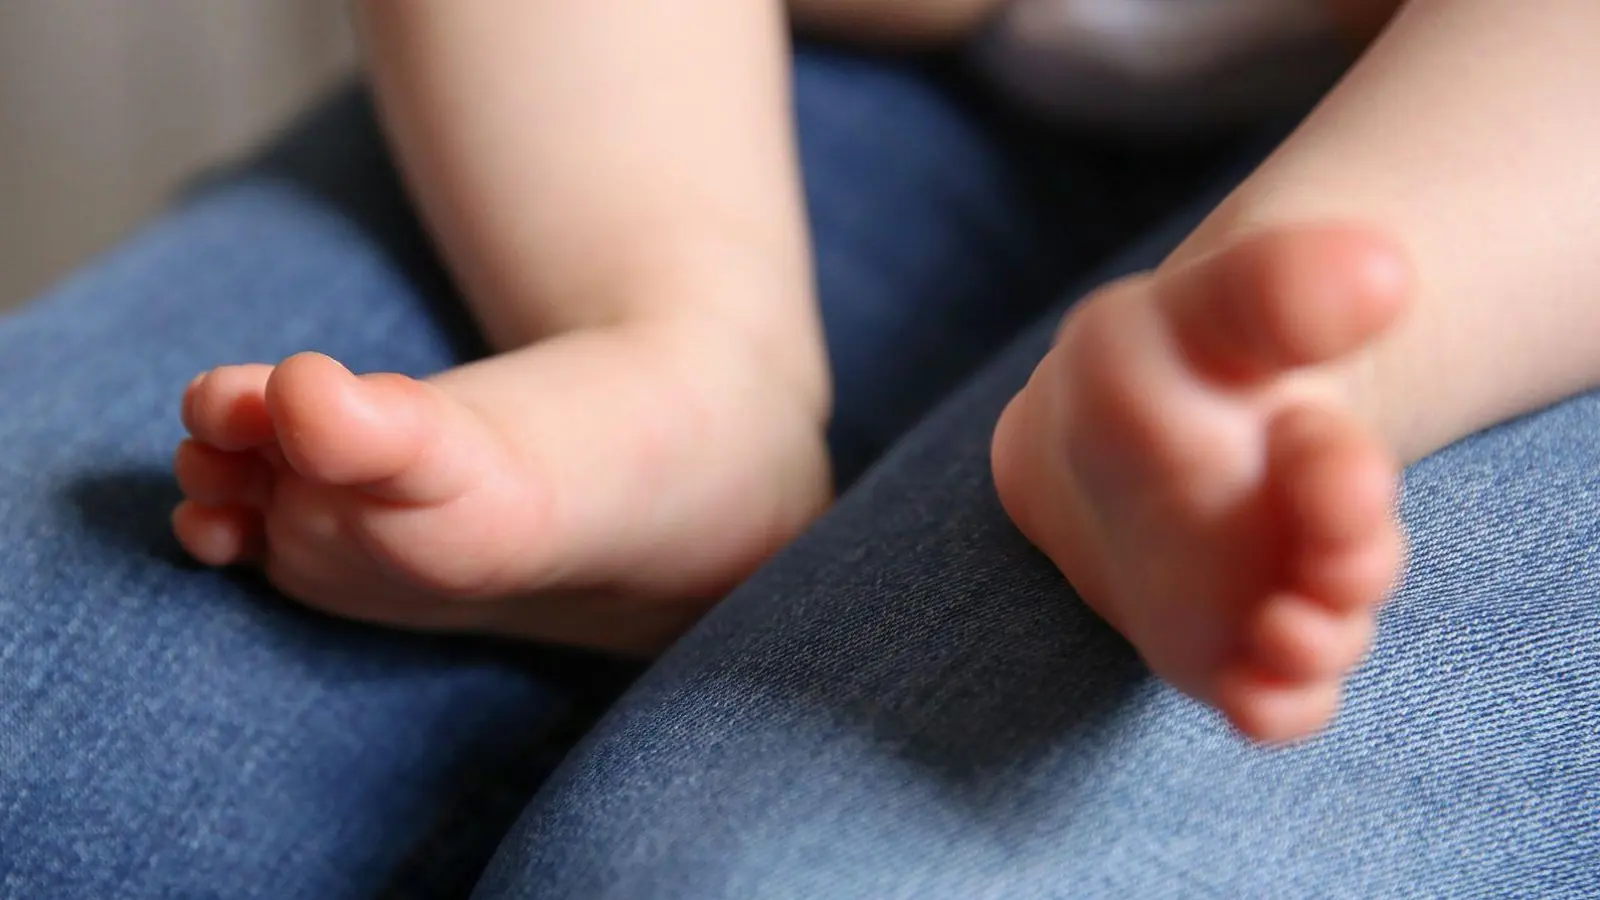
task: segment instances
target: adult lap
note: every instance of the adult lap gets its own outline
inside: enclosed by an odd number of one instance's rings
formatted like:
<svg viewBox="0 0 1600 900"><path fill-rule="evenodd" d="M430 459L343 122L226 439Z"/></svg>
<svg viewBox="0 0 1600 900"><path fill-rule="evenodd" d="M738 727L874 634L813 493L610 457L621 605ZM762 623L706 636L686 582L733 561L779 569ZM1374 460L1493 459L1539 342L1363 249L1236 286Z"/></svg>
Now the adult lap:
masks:
<svg viewBox="0 0 1600 900"><path fill-rule="evenodd" d="M480 353L482 348L405 202L365 100L352 94L319 111L261 157L214 177L168 215L0 326L0 723L0 886L25 896L457 896L465 890L526 795L631 671L551 651L412 637L337 623L292 608L249 574L203 571L183 560L165 518L177 495L167 465L180 436L176 402L189 377L217 363L276 360L303 349L322 350L356 369L428 374ZM1033 313L1057 281L1133 225L1132 206L1063 229L1008 162L1015 148L921 69L808 52L799 65L796 93L823 304L837 380L847 386L832 444L847 477ZM1099 191L1101 164L1089 157L1049 174L1095 182L1080 199Z"/></svg>
<svg viewBox="0 0 1600 900"><path fill-rule="evenodd" d="M1407 472L1402 511L1414 548L1405 582L1384 615L1377 650L1352 681L1346 710L1330 734L1294 749L1272 751L1246 746L1209 713L1155 682L1125 643L1098 621L1006 522L988 477L987 440L996 415L1049 343L1048 321L899 445L818 527L746 584L633 688L534 800L480 887L480 897L801 897L1580 896L1593 889L1600 858L1600 760L1592 746L1600 730L1599 545L1600 397L1586 396L1454 445ZM1121 261L1119 272L1151 264L1194 220L1190 216Z"/></svg>
<svg viewBox="0 0 1600 900"><path fill-rule="evenodd" d="M0 769L0 885L21 896L370 896L435 839L436 828L500 827L528 786L526 753L573 714L573 695L505 654L344 626L292 609L249 575L202 571L183 560L165 520L177 497L167 466L181 432L175 406L185 382L202 368L236 360L272 361L299 349L321 349L360 367L429 372L470 352L470 330L417 262L423 245L402 215L376 140L353 99L308 124L273 156L211 187L27 309L0 322L0 448ZM466 858L479 863L497 834L456 838L416 871L446 872ZM485 769L498 772L503 785L480 783Z"/></svg>

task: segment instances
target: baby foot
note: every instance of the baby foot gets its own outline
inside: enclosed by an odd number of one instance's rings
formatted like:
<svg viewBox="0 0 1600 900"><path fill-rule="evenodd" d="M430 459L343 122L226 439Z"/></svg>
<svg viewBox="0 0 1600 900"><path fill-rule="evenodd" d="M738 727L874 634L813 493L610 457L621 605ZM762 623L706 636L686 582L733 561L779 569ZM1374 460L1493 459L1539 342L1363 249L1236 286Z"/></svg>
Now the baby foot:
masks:
<svg viewBox="0 0 1600 900"><path fill-rule="evenodd" d="M1219 709L1240 731L1259 741L1284 741L1308 736L1326 725L1336 711L1344 678L1369 648L1376 610L1398 574L1404 544L1391 512L1397 465L1354 407L1360 351L1398 316L1410 293L1409 269L1395 249L1368 234L1348 229L1306 228L1250 238L1213 257L1113 284L1068 313L1055 347L1005 412L994 435L993 464L999 495L1018 527L1056 563L1088 604L1136 647L1153 671L1186 693Z"/></svg>
<svg viewBox="0 0 1600 900"><path fill-rule="evenodd" d="M279 365L224 366L199 376L184 393L183 418L191 436L176 451L175 472L187 499L174 511L174 531L190 554L210 565L253 564L288 596L337 615L417 629L486 632L642 654L660 648L823 508L830 494L819 419L748 373L731 371L707 354L672 350L672 340L613 330L569 335L420 381L393 374L355 376L324 355L298 354Z"/></svg>

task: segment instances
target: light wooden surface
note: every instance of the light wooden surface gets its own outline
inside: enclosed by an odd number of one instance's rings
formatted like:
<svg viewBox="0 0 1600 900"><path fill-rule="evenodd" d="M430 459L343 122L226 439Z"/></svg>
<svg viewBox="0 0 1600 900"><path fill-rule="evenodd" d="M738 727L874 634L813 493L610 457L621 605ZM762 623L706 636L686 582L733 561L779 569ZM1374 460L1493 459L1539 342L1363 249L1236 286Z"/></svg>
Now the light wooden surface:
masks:
<svg viewBox="0 0 1600 900"><path fill-rule="evenodd" d="M0 308L26 299L157 210L176 184L196 168L247 149L350 68L352 56L343 3L333 0L11 0L0 4Z"/></svg>

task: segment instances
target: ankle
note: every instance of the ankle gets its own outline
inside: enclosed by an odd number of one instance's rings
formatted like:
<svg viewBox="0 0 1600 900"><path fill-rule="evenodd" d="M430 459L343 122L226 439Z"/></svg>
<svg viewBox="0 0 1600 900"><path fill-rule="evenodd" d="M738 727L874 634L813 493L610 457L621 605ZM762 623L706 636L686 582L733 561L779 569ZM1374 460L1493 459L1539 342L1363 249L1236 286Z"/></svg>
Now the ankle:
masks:
<svg viewBox="0 0 1600 900"><path fill-rule="evenodd" d="M825 426L832 412L831 373L816 299L809 279L793 275L758 255L726 255L684 260L675 266L659 268L653 278L632 281L617 304L618 312L608 325L681 357L690 368L737 380L804 415L820 429Z"/></svg>
<svg viewBox="0 0 1600 900"><path fill-rule="evenodd" d="M804 328L796 327L792 335L759 332L723 317L687 310L668 315L627 319L609 327L659 359L665 359L684 381L702 386L711 393L726 396L738 395L761 404L763 413L771 411L798 418L821 434L831 415L831 379L820 337L809 338Z"/></svg>
<svg viewBox="0 0 1600 900"><path fill-rule="evenodd" d="M518 349L570 331L602 331L643 342L640 347L680 355L689 369L716 370L747 381L771 394L774 400L795 408L821 428L830 420L832 401L831 373L816 299L809 279L795 274L755 253L682 253L616 278L579 315L548 319L538 327L500 336L503 340L492 343L497 351Z"/></svg>

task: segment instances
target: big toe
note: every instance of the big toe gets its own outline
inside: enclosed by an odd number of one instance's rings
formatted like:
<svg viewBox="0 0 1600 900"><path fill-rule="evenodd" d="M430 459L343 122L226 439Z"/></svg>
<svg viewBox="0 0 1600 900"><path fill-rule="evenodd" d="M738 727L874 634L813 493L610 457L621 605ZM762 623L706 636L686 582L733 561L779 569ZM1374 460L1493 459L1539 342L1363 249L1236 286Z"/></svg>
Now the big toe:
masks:
<svg viewBox="0 0 1600 900"><path fill-rule="evenodd" d="M1218 253L1163 273L1158 288L1176 336L1190 358L1214 375L1241 378L1265 377L1296 367L1322 363L1354 351L1395 320L1412 293L1412 272L1408 259L1393 242L1363 229L1338 226L1310 226L1269 232L1243 240Z"/></svg>
<svg viewBox="0 0 1600 900"><path fill-rule="evenodd" d="M396 498L415 500L440 489L437 467L430 464L428 451L443 427L439 399L427 384L399 375L382 373L358 377L329 357L314 353L300 353L282 362L266 385L266 404L286 460L299 476L328 485L362 487L404 495Z"/></svg>

